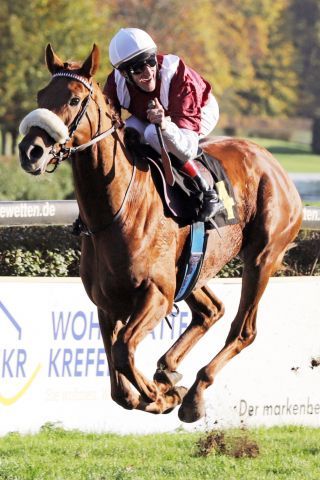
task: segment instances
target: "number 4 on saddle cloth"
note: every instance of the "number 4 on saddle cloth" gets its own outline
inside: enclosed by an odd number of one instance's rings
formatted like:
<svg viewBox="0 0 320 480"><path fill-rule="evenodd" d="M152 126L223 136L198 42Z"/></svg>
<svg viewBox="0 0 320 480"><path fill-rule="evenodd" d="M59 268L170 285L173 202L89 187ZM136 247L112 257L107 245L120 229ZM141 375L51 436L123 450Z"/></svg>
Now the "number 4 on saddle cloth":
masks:
<svg viewBox="0 0 320 480"><path fill-rule="evenodd" d="M206 250L207 236L206 231L216 227L219 234L219 228L224 226L239 223L238 214L232 186L223 168L218 160L208 155L200 149L195 161L210 186L214 185L219 197L225 208L214 217L214 222L203 222L198 220L198 216L201 209L203 194L192 179L177 168L177 162L174 156L170 155L175 182L173 186L168 185L164 177L160 155L148 145L141 143L131 131L125 135L125 142L126 146L133 156L145 158L149 164L154 182L168 214L174 218L181 226L190 225L189 245L185 257L184 275L180 281L175 296L175 301L180 301L187 297L194 287L200 274Z"/></svg>

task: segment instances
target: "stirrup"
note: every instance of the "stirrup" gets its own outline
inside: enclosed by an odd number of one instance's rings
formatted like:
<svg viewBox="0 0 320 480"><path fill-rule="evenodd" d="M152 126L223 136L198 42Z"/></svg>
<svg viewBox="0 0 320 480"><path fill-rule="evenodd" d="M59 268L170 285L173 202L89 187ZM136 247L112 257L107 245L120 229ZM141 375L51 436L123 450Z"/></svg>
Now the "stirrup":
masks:
<svg viewBox="0 0 320 480"><path fill-rule="evenodd" d="M199 214L199 220L204 221L208 221L219 213L222 212L225 208L223 204L214 190L210 190L203 192L204 195L202 208Z"/></svg>

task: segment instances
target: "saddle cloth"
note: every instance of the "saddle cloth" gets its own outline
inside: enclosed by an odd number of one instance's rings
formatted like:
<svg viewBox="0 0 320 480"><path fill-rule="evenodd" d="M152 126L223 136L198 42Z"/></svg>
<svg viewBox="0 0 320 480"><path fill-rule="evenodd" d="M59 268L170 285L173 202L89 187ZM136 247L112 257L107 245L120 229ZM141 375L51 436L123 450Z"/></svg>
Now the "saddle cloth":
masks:
<svg viewBox="0 0 320 480"><path fill-rule="evenodd" d="M170 154L175 181L175 186L169 186L165 180L162 168L160 156L150 146L139 144L139 151L147 160L150 166L153 179L156 187L163 200L164 204L170 215L176 219L181 224L188 224L197 221L198 215L201 209L203 194L192 179L177 168L175 158ZM219 161L213 157L202 151L200 151L195 161L210 185L214 184L220 199L223 202L225 209L214 217L214 221L218 227L239 223L237 208L232 185ZM214 228L211 222L206 222L206 229Z"/></svg>

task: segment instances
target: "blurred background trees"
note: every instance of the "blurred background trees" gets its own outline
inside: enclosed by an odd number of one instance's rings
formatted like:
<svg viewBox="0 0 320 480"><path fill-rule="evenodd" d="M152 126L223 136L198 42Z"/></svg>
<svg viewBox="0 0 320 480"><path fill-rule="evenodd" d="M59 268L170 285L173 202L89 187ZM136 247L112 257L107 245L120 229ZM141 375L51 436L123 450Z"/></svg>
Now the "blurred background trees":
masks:
<svg viewBox="0 0 320 480"><path fill-rule="evenodd" d="M2 135L2 150L6 150L5 140L9 131L13 147L16 142L17 128L22 117L36 106L36 93L50 78L44 63L44 51L46 44L50 42L58 54L65 59L83 59L89 52L93 43L97 43L102 51L102 63L97 77L102 83L111 68L108 59L108 45L111 38L120 27L133 26L145 29L153 36L161 52L176 53L212 83L223 117L233 119L237 116L247 117L254 116L278 118L299 116L313 120L313 148L320 153L320 81L320 0L195 0L188 2L180 0L78 0L75 4L66 0L3 0L0 15L0 124Z"/></svg>
<svg viewBox="0 0 320 480"><path fill-rule="evenodd" d="M312 149L314 153L320 154L320 84L319 80L320 76L320 2L317 0L291 0L288 9L288 20L291 26L292 41L296 54L296 60L294 68L299 82L298 87L299 99L296 110L296 114L302 116L312 118L313 122Z"/></svg>
<svg viewBox="0 0 320 480"><path fill-rule="evenodd" d="M26 2L22 0L2 0L0 12L0 124L2 132L2 151L6 148L5 141L8 137L5 133L9 132L13 137L12 145L14 146L20 121L26 113L35 108L37 91L49 81L49 75L44 62L44 54L46 43L52 43L55 49L67 58L77 59L86 57L95 40L104 36L104 31L108 15L108 9L102 5L98 8L95 0L78 0L76 5L66 0L30 0Z"/></svg>

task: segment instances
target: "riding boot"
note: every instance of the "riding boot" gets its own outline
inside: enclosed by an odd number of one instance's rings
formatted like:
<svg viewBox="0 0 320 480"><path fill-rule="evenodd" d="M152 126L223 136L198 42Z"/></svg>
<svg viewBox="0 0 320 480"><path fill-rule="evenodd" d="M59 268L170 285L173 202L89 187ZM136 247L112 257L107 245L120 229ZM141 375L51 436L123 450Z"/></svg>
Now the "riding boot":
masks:
<svg viewBox="0 0 320 480"><path fill-rule="evenodd" d="M180 169L194 180L201 192L203 192L203 202L201 210L199 214L199 220L206 221L210 220L212 218L217 214L224 210L224 205L220 200L218 195L215 189L208 184L207 180L203 177L201 172L196 164L193 160L188 160Z"/></svg>

